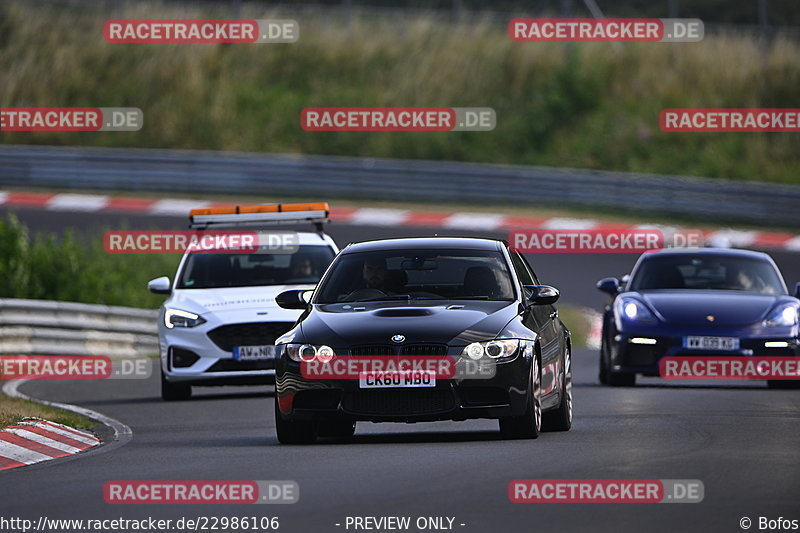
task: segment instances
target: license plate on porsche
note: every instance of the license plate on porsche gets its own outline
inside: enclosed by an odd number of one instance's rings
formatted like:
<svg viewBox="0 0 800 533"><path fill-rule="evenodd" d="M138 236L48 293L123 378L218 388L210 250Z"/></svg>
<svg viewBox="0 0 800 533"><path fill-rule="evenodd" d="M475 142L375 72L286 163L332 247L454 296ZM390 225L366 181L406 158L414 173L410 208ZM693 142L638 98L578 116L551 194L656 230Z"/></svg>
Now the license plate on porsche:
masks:
<svg viewBox="0 0 800 533"><path fill-rule="evenodd" d="M703 336L686 336L684 339L684 348L691 349L702 350L731 351L739 349L739 338L731 337Z"/></svg>
<svg viewBox="0 0 800 533"><path fill-rule="evenodd" d="M363 389L376 388L403 388L432 387L436 387L436 378L434 372L424 371L410 371L396 372L359 372L359 388Z"/></svg>
<svg viewBox="0 0 800 533"><path fill-rule="evenodd" d="M273 359L275 354L275 345L262 345L260 346L238 346L233 348L233 360L246 361L258 360Z"/></svg>

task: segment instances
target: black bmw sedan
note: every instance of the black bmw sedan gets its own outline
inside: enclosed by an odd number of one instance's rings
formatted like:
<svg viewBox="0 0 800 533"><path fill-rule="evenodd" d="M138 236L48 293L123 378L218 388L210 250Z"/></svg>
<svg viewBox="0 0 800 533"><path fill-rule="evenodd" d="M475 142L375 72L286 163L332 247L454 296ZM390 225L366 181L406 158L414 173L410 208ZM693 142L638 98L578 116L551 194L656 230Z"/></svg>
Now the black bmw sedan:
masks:
<svg viewBox="0 0 800 533"><path fill-rule="evenodd" d="M570 335L553 305L560 295L557 289L541 284L527 261L501 241L487 239L434 237L390 239L351 244L339 253L314 291L288 290L277 297L281 307L305 310L294 327L276 341L276 381L275 410L277 435L280 443L311 443L319 436L346 438L353 435L357 421L388 422L413 422L483 418L497 419L504 438L536 438L542 430L566 431L572 424L572 380Z"/></svg>

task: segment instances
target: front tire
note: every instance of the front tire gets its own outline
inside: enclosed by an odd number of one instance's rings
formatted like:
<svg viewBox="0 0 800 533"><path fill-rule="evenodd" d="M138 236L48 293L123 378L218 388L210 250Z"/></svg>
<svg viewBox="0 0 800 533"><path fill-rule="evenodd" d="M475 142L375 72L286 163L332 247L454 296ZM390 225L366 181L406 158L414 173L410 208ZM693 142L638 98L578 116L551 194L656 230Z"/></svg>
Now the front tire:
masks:
<svg viewBox="0 0 800 533"><path fill-rule="evenodd" d="M542 424L541 395L541 369L538 356L535 353L531 365L532 366L529 379L529 396L526 410L523 415L516 417L508 417L500 418L499 425L501 434L504 439L536 439L540 435Z"/></svg>
<svg viewBox="0 0 800 533"><path fill-rule="evenodd" d="M563 386L561 393L561 402L556 410L543 413L542 426L542 431L568 431L571 427L573 417L572 376L571 353L569 347L565 350L564 359Z"/></svg>
<svg viewBox="0 0 800 533"><path fill-rule="evenodd" d="M162 370L161 373L161 396L164 401L184 401L191 398L192 390L191 385L179 383L171 383L167 381Z"/></svg>
<svg viewBox="0 0 800 533"><path fill-rule="evenodd" d="M600 354L599 359L599 366L598 377L600 384L605 385L609 385L608 373L609 375L608 365L608 357L607 344L604 336L603 335L601 342Z"/></svg>
<svg viewBox="0 0 800 533"><path fill-rule="evenodd" d="M314 421L294 421L284 420L280 411L278 404L278 396L276 391L274 403L276 433L278 440L281 444L311 444L315 442L317 437L317 429Z"/></svg>
<svg viewBox="0 0 800 533"><path fill-rule="evenodd" d="M611 351L610 340L608 343L604 342L603 345L606 349L601 351L601 383L614 387L633 387L636 383L636 373L617 372L612 370L611 361ZM606 381L602 382L602 373L604 369Z"/></svg>

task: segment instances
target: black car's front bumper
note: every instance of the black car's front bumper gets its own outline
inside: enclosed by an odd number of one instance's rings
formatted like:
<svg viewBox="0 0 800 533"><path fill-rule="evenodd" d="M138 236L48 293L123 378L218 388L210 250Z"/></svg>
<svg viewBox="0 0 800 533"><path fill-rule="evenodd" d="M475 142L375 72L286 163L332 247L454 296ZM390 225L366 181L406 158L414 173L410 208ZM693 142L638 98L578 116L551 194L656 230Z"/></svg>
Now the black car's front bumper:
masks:
<svg viewBox="0 0 800 533"><path fill-rule="evenodd" d="M296 363L281 360L276 371L276 393L281 412L285 418L296 420L343 418L362 421L387 422L411 422L497 418L522 415L527 407L531 359L519 354L514 360L496 364L496 374L488 379L436 379L436 387L396 388L376 388L360 389L358 380L352 379L319 380L303 378Z"/></svg>
<svg viewBox="0 0 800 533"><path fill-rule="evenodd" d="M639 373L651 376L659 376L659 362L666 357L705 357L709 356L730 357L800 357L800 345L796 338L739 338L739 350L721 350L717 351L686 349L683 345L683 336L647 336L637 333L630 335L617 334L610 342L610 368L613 372L624 373ZM785 342L787 347L769 347L765 345L770 342ZM655 344L641 344L636 341L643 338L655 340Z"/></svg>

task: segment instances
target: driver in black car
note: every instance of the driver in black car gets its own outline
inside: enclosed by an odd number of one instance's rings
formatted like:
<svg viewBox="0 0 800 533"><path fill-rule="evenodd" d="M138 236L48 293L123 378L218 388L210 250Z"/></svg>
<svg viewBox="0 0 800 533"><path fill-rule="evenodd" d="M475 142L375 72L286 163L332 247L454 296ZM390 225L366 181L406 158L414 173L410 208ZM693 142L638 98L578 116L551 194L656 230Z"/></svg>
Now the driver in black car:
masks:
<svg viewBox="0 0 800 533"><path fill-rule="evenodd" d="M396 294L398 287L393 284L389 274L395 274L395 271L388 271L385 259L380 257L372 257L366 259L362 265L360 277L355 280L355 284L347 295L340 297L340 300L353 300L373 298Z"/></svg>
<svg viewBox="0 0 800 533"><path fill-rule="evenodd" d="M387 268L385 260L382 258L369 258L364 261L362 272L362 278L365 285L364 288L376 289L384 292L388 291L386 284L386 278Z"/></svg>

